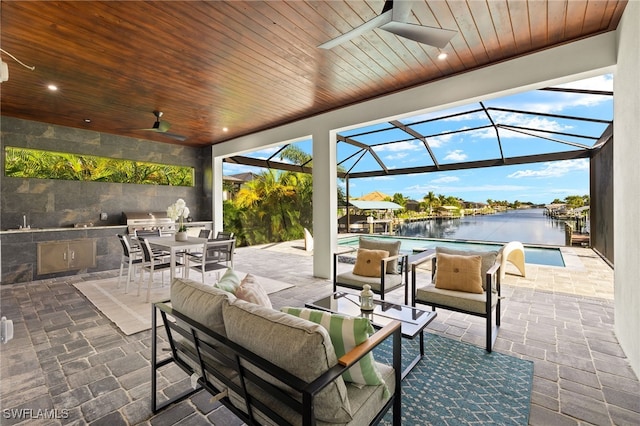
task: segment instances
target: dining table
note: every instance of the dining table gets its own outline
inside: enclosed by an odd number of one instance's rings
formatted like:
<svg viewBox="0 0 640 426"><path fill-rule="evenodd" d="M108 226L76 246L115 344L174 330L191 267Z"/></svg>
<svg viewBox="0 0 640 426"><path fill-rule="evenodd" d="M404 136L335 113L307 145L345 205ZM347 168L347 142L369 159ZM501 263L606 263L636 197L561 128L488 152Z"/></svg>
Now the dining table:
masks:
<svg viewBox="0 0 640 426"><path fill-rule="evenodd" d="M193 250L193 249L202 250L204 246L204 243L208 241L208 238L203 238L188 236L186 241L176 241L173 235L168 236L152 237L145 238L154 247L161 249L170 253L170 279L172 283L175 275L177 253ZM185 265L185 277L188 277L189 269L188 265Z"/></svg>

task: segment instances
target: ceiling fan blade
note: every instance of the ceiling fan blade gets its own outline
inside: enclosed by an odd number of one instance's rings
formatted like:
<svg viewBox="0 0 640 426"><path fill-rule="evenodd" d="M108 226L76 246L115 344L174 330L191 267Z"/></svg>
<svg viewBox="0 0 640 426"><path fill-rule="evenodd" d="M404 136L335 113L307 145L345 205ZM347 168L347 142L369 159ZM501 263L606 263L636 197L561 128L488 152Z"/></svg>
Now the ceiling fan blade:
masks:
<svg viewBox="0 0 640 426"><path fill-rule="evenodd" d="M417 42L440 48L444 48L457 33L457 31L433 27L417 25L408 23L392 21L381 26L380 28L399 36L413 40Z"/></svg>
<svg viewBox="0 0 640 426"><path fill-rule="evenodd" d="M188 138L185 136L173 133L165 132L162 133L162 134L168 137L181 141L184 141Z"/></svg>
<svg viewBox="0 0 640 426"><path fill-rule="evenodd" d="M412 1L400 0L392 0L392 20L400 22L407 22L412 9Z"/></svg>
<svg viewBox="0 0 640 426"><path fill-rule="evenodd" d="M171 126L172 125L168 122L164 121L160 121L159 123L158 130L160 132L167 132Z"/></svg>
<svg viewBox="0 0 640 426"><path fill-rule="evenodd" d="M326 49L330 49L361 35L371 30L391 22L393 10L389 10L374 18L351 30L346 33L341 35L318 46L318 48Z"/></svg>
<svg viewBox="0 0 640 426"><path fill-rule="evenodd" d="M165 121L156 121L153 126L152 128L140 129L140 130L157 132L160 133L164 133L168 131L171 126L171 124Z"/></svg>

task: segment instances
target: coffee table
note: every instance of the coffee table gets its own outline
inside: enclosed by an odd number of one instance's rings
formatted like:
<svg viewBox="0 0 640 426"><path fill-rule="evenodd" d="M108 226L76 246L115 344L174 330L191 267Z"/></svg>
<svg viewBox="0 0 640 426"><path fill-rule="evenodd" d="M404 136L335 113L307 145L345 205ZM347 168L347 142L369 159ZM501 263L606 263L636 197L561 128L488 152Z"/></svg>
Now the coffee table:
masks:
<svg viewBox="0 0 640 426"><path fill-rule="evenodd" d="M424 356L424 340L423 329L438 315L433 311L429 311L405 305L378 300L374 300L374 309L371 313L360 310L359 296L357 294L342 292L336 292L317 301L305 304L308 308L317 309L357 317L369 318L374 327L381 328L393 320L398 320L401 324L402 337L412 339L419 336L420 340L419 344L420 352L402 372L402 379L406 376Z"/></svg>

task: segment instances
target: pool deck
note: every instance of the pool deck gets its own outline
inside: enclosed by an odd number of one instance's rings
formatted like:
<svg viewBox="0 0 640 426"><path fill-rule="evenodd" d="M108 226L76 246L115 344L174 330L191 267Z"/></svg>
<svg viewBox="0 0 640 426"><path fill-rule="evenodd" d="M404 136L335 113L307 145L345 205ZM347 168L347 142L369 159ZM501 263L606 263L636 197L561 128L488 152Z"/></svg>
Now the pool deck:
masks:
<svg viewBox="0 0 640 426"><path fill-rule="evenodd" d="M150 386L149 331L126 336L74 288L72 282L117 276L117 270L29 283L0 286L3 315L12 317L22 337L0 347L1 403L3 408L21 408L70 406L69 418L36 422L10 420L5 424L141 424L145 425L194 424L240 425L237 419L203 392L154 416L150 414L149 397ZM640 424L640 383L630 366L614 334L613 271L592 249L568 246L562 250L569 261L564 268L527 264L526 277L514 276L515 268L509 265L503 285L503 323L493 350L534 362L534 376L529 425ZM328 295L332 287L330 280L312 277L313 253L305 251L303 240L284 243L237 248L234 265L238 270L290 283L292 287L270 295L274 307L300 306ZM483 347L484 331L483 319L439 309L438 315L425 331ZM399 303L404 298L402 289L390 293L388 299ZM165 387L184 379L179 372L166 378ZM342 263L340 269L353 267Z"/></svg>

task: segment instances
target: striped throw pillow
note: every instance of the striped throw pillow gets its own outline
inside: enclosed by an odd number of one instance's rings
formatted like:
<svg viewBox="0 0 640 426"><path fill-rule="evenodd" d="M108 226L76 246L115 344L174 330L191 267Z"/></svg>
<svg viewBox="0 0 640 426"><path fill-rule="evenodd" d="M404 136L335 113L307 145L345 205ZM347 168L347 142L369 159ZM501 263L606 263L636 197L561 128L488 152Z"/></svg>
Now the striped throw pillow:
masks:
<svg viewBox="0 0 640 426"><path fill-rule="evenodd" d="M281 311L316 323L324 327L328 332L338 359L358 345L364 342L374 330L368 318L353 317L305 308L289 307L282 307ZM378 370L372 353L369 353L342 375L343 379L348 382L366 385L380 385L385 383Z"/></svg>

